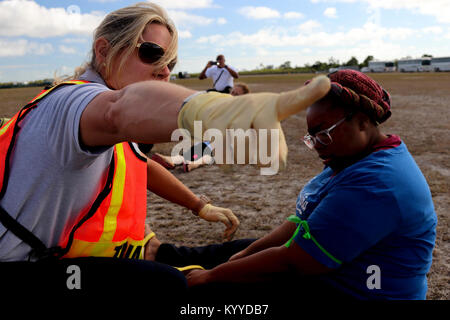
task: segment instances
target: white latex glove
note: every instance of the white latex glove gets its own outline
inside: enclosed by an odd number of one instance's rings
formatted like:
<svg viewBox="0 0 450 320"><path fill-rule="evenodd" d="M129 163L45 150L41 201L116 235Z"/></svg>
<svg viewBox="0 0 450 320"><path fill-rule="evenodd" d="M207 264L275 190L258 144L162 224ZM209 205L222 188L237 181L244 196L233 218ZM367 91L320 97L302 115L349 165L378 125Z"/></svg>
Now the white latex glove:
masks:
<svg viewBox="0 0 450 320"><path fill-rule="evenodd" d="M226 229L224 233L224 237L228 242L232 239L240 223L237 217L233 213L230 209L218 207L212 205L208 203L202 208L198 214L199 217L207 221L212 222L221 222L226 225Z"/></svg>
<svg viewBox="0 0 450 320"><path fill-rule="evenodd" d="M236 96L214 92L203 93L192 97L181 110L178 117L178 126L187 130L198 140L203 140L203 134L206 130L214 128L220 130L224 138L226 137L226 129L241 129L246 130L252 128L257 130L267 129L269 134L271 129L278 129L278 140L277 147L271 157L279 160L279 168L283 169L286 164L288 150L280 122L284 119L303 110L326 95L330 89L330 79L324 75L315 78L307 85L295 90L281 93L259 93ZM262 163L259 150L263 145L267 150L271 150L270 135L265 145L260 142L258 133L257 155L254 151L249 157L249 147L247 143L245 161L247 165L251 158L256 156L258 165ZM194 121L202 121L202 133L194 132ZM234 159L238 158L237 149L226 144L225 149L233 150Z"/></svg>

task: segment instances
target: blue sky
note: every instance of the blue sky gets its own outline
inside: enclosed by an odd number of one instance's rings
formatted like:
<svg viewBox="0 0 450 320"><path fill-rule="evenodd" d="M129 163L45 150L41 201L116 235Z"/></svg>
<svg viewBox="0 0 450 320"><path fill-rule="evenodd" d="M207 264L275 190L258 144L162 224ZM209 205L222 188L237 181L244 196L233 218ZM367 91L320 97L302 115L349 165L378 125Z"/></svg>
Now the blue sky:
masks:
<svg viewBox="0 0 450 320"><path fill-rule="evenodd" d="M307 63L312 64L317 60L326 61L331 57L344 62L355 56L361 61L370 54L380 60L420 56L425 53L435 56L450 56L450 0L277 0L154 0L166 8L177 26L180 35L179 46L179 64L174 71L200 72L207 62L221 53L225 55L227 63L240 70L248 70L268 65L278 66L286 61L291 61L292 66L302 66ZM107 12L138 2L125 0L44 1L16 0L0 1L0 82L34 80L72 73L74 68L87 61L92 39L92 32Z"/></svg>

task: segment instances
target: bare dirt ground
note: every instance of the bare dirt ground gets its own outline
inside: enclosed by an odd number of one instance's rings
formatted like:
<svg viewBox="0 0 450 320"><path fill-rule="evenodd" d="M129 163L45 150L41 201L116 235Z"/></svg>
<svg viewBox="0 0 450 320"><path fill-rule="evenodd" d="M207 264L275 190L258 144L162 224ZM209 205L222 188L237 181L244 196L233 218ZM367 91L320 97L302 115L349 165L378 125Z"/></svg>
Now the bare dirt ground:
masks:
<svg viewBox="0 0 450 320"><path fill-rule="evenodd" d="M450 246L449 237L450 215L450 126L449 122L450 108L450 73L426 73L422 74L370 74L392 94L392 116L382 127L382 131L399 135L406 144L427 179L430 186L438 219L436 246L433 255L434 259L428 278L428 299L450 299ZM225 171L217 165L203 167L185 174L180 166L171 172L195 193L208 195L215 205L230 208L242 222L235 238L261 237L284 221L286 217L295 212L295 201L302 187L314 176L322 170L322 164L319 158L305 146L301 140L306 131L304 112L285 120L282 124L289 149L287 169L272 176L261 176L258 168L251 166L234 166ZM223 226L206 222L195 217L187 210L149 193L148 220L160 240L181 245L204 245L222 241ZM313 75L286 75L282 76L246 76L239 79L248 84L253 92L269 91L278 92L292 89L303 83ZM39 91L38 87L26 89L8 89L0 90L0 116L10 116L23 104ZM210 86L209 80L183 79L176 82L187 87L203 90ZM151 152L169 154L176 142L156 145Z"/></svg>

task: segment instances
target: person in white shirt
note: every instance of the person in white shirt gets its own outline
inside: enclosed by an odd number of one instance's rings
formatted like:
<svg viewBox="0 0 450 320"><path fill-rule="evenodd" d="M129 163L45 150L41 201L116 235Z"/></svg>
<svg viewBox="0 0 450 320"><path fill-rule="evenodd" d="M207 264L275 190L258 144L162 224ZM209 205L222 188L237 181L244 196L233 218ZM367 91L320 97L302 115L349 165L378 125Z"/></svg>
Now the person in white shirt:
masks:
<svg viewBox="0 0 450 320"><path fill-rule="evenodd" d="M215 62L210 60L208 63L199 75L199 79L202 80L210 77L213 81L213 89L207 91L216 91L224 93L230 93L234 86L233 80L239 78L239 75L235 68L231 66L225 64L225 59L224 55L218 55Z"/></svg>

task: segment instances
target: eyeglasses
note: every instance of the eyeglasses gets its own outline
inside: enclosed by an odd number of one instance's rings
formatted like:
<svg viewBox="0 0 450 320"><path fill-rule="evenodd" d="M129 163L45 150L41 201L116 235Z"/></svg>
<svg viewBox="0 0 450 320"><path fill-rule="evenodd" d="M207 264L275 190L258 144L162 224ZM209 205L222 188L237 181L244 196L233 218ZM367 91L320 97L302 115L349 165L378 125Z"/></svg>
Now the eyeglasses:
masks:
<svg viewBox="0 0 450 320"><path fill-rule="evenodd" d="M353 113L351 113L327 129L319 131L314 135L308 134L304 136L303 140L304 142L308 148L313 149L317 142L317 141L324 145L330 145L333 141L330 132L346 120L349 120L353 115Z"/></svg>
<svg viewBox="0 0 450 320"><path fill-rule="evenodd" d="M153 64L155 63L163 57L165 53L164 49L162 47L155 43L149 42L141 42L143 43L139 43L135 46L138 48L138 55L142 62L146 63L147 64ZM176 64L176 59L175 59L171 61L170 62L167 67L171 71L173 70Z"/></svg>

